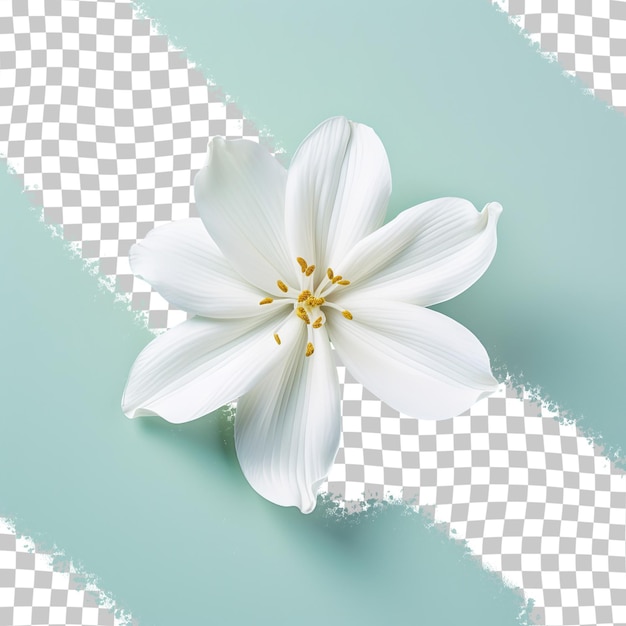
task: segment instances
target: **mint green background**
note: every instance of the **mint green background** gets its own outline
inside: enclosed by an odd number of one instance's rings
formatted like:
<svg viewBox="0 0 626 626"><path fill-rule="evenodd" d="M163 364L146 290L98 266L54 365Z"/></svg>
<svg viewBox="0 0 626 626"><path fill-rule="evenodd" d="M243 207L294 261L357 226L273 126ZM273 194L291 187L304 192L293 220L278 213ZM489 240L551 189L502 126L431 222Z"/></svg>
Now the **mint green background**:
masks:
<svg viewBox="0 0 626 626"><path fill-rule="evenodd" d="M232 434L224 420L208 419L177 428L157 420L126 421L118 405L128 368L150 337L95 282L27 210L16 180L0 177L5 220L0 233L3 410L0 419L0 514L17 519L18 530L57 544L79 562L145 624L279 624L400 623L505 625L516 623L521 601L441 534L396 508L355 522L326 518L322 507L310 517L276 507L260 499L244 482L232 452ZM147 1L144 6L233 95L256 122L268 126L290 151L320 119L340 113L374 126L389 150L395 187L391 213L438 195L462 195L479 205L496 198L504 204L500 249L492 270L468 293L441 308L476 331L497 359L582 415L611 442L624 445L625 427L616 385L624 371L623 286L623 181L626 121L586 96L537 55L487 2L386 2L377 8L353 2L295 5L276 0L269 4Z"/></svg>
<svg viewBox="0 0 626 626"><path fill-rule="evenodd" d="M309 516L270 504L253 491L242 476L233 452L232 431L226 419L215 416L177 427L157 419L127 420L118 407L128 367L151 337L109 293L99 290L96 282L27 209L16 180L3 173L0 179L4 220L0 235L3 305L0 309L3 355L0 367L3 405L0 420L0 514L16 519L18 532L34 536L45 549L54 541L89 572L99 575L101 587L112 592L121 607L131 610L141 626L201 625L280 625L418 623L442 625L475 624L499 626L515 625L523 602L442 533L426 526L421 518L390 506L379 515L348 519L328 517L325 505Z"/></svg>
<svg viewBox="0 0 626 626"><path fill-rule="evenodd" d="M390 0L375 4L349 0L300 3L287 0L171 3L167 0L145 0L146 13L160 21L164 30L229 93L237 97L241 107L260 127L267 126L291 153L310 129L327 116L342 114L372 126L383 140L389 155L394 184L390 215L433 197L456 195L470 199L480 208L491 199L501 201L505 210L499 226L499 250L490 270L470 291L438 308L474 330L497 363L543 391L542 395L559 403L588 431L603 435L606 446L626 449L626 427L622 392L626 366L625 284L626 180L626 118L583 93L579 83L561 76L561 67L540 57L488 0Z"/></svg>

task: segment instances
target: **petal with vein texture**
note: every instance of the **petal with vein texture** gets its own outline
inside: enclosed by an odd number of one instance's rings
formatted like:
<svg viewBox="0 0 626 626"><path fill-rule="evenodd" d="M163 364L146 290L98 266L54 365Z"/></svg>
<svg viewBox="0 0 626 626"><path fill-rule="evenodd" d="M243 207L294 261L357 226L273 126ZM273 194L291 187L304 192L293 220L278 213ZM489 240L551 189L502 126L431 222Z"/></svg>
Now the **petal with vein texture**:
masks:
<svg viewBox="0 0 626 626"><path fill-rule="evenodd" d="M257 317L226 320L196 317L172 328L152 341L140 354L132 367L122 401L122 410L130 418L146 415L159 415L170 422L179 423L190 421L211 412L236 399L255 385L257 381L285 355L284 347L277 345L273 337L275 330L288 315L284 309ZM302 322L292 315L281 329L281 336L286 344L296 341L304 331Z"/></svg>
<svg viewBox="0 0 626 626"><path fill-rule="evenodd" d="M130 251L130 264L134 274L144 279L171 304L190 313L209 317L232 318L252 316L264 313L258 302L268 294L252 286L234 271L208 233L201 220L196 218L177 221L153 229L144 240L134 245Z"/></svg>
<svg viewBox="0 0 626 626"><path fill-rule="evenodd" d="M450 299L466 290L485 272L494 256L496 248L496 225L503 208L497 203L490 203L479 213L469 201L457 198L443 198L423 203L403 212L399 216L359 243L337 267L337 271L351 280L351 284L344 292L374 299L381 298L428 306Z"/></svg>
<svg viewBox="0 0 626 626"><path fill-rule="evenodd" d="M296 285L296 263L289 253L286 243L284 223L284 202L287 173L277 160L271 156L265 147L249 140L234 140L226 141L218 137L210 142L207 163L197 174L194 183L195 198L198 211L210 235L234 269L250 283L273 294L281 295L275 281L280 279L288 284Z"/></svg>
<svg viewBox="0 0 626 626"><path fill-rule="evenodd" d="M326 268L341 259L359 240L373 232L383 223L391 190L391 176L387 156L381 141L371 128L337 117L323 122L304 140L294 156L288 173L285 212L286 231L293 255L304 257L309 263L317 265L317 272L325 273Z"/></svg>
<svg viewBox="0 0 626 626"><path fill-rule="evenodd" d="M296 506L305 514L315 509L317 490L325 479L334 461L339 445L341 423L339 386L335 364L325 328L315 331L315 352L309 357L304 357L306 337L302 337L298 343L291 346L289 358L263 377L255 386L238 401L235 423L235 441L238 459L248 482L263 497L281 506Z"/></svg>
<svg viewBox="0 0 626 626"><path fill-rule="evenodd" d="M491 373L488 355L478 339L464 327L453 320L435 311L406 303L383 301L361 301L345 296L340 305L352 313L353 320L346 320L340 312L331 309L328 313L329 334L341 360L354 377L373 393L396 410L413 417L432 419L449 418L459 414L476 402L497 389L497 382Z"/></svg>

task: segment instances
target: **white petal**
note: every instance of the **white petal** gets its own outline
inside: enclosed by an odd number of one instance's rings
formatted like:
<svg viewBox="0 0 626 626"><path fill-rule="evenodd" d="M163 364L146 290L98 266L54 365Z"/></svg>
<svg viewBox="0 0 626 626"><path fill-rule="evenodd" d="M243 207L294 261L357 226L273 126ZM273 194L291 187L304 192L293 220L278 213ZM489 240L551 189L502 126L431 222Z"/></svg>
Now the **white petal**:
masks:
<svg viewBox="0 0 626 626"><path fill-rule="evenodd" d="M359 243L335 270L351 281L351 285L344 290L346 294L350 292L373 299L382 298L428 306L450 299L467 289L485 272L494 256L496 248L496 225L503 208L497 203L490 203L479 213L469 201L457 198L444 198L424 203L402 212L399 216Z"/></svg>
<svg viewBox="0 0 626 626"><path fill-rule="evenodd" d="M361 239L375 230L383 223L391 190L391 176L387 156L381 141L371 128L339 117L322 122L303 142L292 159L287 182L285 223L292 255L304 257L309 264L316 264L318 272L322 273L340 259Z"/></svg>
<svg viewBox="0 0 626 626"><path fill-rule="evenodd" d="M227 317L231 318L253 316L265 312L258 302L268 295L252 286L234 271L208 233L201 220L196 218L173 222L153 229L144 240L131 247L130 262L133 272L145 280L171 304L190 313L211 317Z"/></svg>
<svg viewBox="0 0 626 626"><path fill-rule="evenodd" d="M265 147L248 140L226 140L215 138L210 142L207 163L198 173L194 182L195 199L198 212L211 236L233 268L250 283L271 293L280 294L276 284L279 279L288 284L297 285L295 271L297 264L288 252L284 226L284 202L287 173L277 160L271 156Z"/></svg>
<svg viewBox="0 0 626 626"><path fill-rule="evenodd" d="M398 302L360 301L345 296L340 304L352 313L353 320L346 320L340 312L328 308L329 334L340 358L354 377L379 398L397 410L410 416L431 419L440 419L452 417L464 411L480 399L495 391L497 384L491 373L488 355L476 337L460 324L437 312L413 305Z"/></svg>
<svg viewBox="0 0 626 626"><path fill-rule="evenodd" d="M315 352L309 357L305 357L305 336L291 348L289 358L268 374L252 389L239 400L235 420L235 441L238 458L243 472L251 486L263 497L281 506L296 506L305 514L315 509L317 490L324 481L334 461L339 445L341 420L340 415L340 399L337 373L326 331L322 328L315 331Z"/></svg>
<svg viewBox="0 0 626 626"><path fill-rule="evenodd" d="M272 335L288 313L284 310L253 318L215 320L201 317L193 318L169 330L155 339L142 351L132 367L122 401L122 410L130 418L146 415L159 415L171 422L182 423L202 416L234 400L254 386L267 370L285 355L284 347L277 345ZM292 314L281 330L280 335L287 344L296 340L302 331L302 321Z"/></svg>

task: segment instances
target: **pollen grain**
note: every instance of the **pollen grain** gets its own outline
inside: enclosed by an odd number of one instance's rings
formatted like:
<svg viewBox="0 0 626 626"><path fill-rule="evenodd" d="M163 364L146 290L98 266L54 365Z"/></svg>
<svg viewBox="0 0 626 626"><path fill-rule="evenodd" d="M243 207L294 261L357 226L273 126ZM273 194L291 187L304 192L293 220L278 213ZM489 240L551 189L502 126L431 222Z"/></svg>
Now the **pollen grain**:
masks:
<svg viewBox="0 0 626 626"><path fill-rule="evenodd" d="M353 318L353 316L351 312L347 310L342 311L342 313L345 319L352 320Z"/></svg>
<svg viewBox="0 0 626 626"><path fill-rule="evenodd" d="M312 296L311 292L308 290L304 290L299 294L298 299L298 303L306 302L308 298Z"/></svg>
<svg viewBox="0 0 626 626"><path fill-rule="evenodd" d="M310 320L308 315L304 307L298 307L295 311L297 316L301 319L307 324L310 324Z"/></svg>
<svg viewBox="0 0 626 626"><path fill-rule="evenodd" d="M278 280L277 283L278 288L283 292L285 293L288 291L288 287L287 286L282 280Z"/></svg>
<svg viewBox="0 0 626 626"><path fill-rule="evenodd" d="M278 334L277 333L273 333L275 334L273 335L275 340L278 345L281 345L281 340Z"/></svg>
<svg viewBox="0 0 626 626"><path fill-rule="evenodd" d="M274 300L270 297L266 297L259 302L260 305L271 304L273 301Z"/></svg>
<svg viewBox="0 0 626 626"><path fill-rule="evenodd" d="M314 352L314 347L312 343L310 341L307 345L305 355L306 357L310 357Z"/></svg>

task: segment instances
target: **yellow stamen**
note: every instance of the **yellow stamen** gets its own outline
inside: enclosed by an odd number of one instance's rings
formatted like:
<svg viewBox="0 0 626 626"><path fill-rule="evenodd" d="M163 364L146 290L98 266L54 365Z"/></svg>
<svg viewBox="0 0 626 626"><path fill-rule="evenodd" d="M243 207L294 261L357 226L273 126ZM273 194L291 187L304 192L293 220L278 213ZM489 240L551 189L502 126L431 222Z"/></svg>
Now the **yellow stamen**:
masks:
<svg viewBox="0 0 626 626"><path fill-rule="evenodd" d="M304 290L299 294L298 298L298 302L301 303L306 301L312 295L310 291L308 290Z"/></svg>
<svg viewBox="0 0 626 626"><path fill-rule="evenodd" d="M353 316L350 311L346 310L345 310L341 312L343 313L342 314L346 319L351 320L353 319Z"/></svg>
<svg viewBox="0 0 626 626"><path fill-rule="evenodd" d="M314 347L312 343L310 341L307 345L305 355L307 357L311 356L314 352Z"/></svg>
<svg viewBox="0 0 626 626"><path fill-rule="evenodd" d="M261 305L269 304L273 302L273 299L269 297L267 297L263 299L258 303Z"/></svg>
<svg viewBox="0 0 626 626"><path fill-rule="evenodd" d="M277 286L278 286L280 290L286 293L288 291L288 287L287 286L282 280L278 280L277 282Z"/></svg>
<svg viewBox="0 0 626 626"><path fill-rule="evenodd" d="M310 324L310 320L304 308L305 307L298 307L295 312L298 317L303 320L306 324Z"/></svg>
<svg viewBox="0 0 626 626"><path fill-rule="evenodd" d="M334 276L334 274L333 270L329 267L327 270L327 276L329 280L332 280Z"/></svg>
<svg viewBox="0 0 626 626"><path fill-rule="evenodd" d="M332 283L334 284L342 280L342 276L341 275L337 275L332 278Z"/></svg>
<svg viewBox="0 0 626 626"><path fill-rule="evenodd" d="M281 345L281 340L278 334L276 333L273 335L275 340L278 345Z"/></svg>
<svg viewBox="0 0 626 626"><path fill-rule="evenodd" d="M322 325L322 317L319 317L313 322L312 327L316 329L321 327Z"/></svg>
<svg viewBox="0 0 626 626"><path fill-rule="evenodd" d="M300 266L301 268L302 273L305 273L307 269L308 265L305 260L301 257L297 257L296 260Z"/></svg>
<svg viewBox="0 0 626 626"><path fill-rule="evenodd" d="M341 280L337 281L337 284L344 286L346 286L350 284L350 281L348 280Z"/></svg>
<svg viewBox="0 0 626 626"><path fill-rule="evenodd" d="M306 268L305 272L304 272L306 276L310 276L315 270L316 265L311 265Z"/></svg>
<svg viewBox="0 0 626 626"><path fill-rule="evenodd" d="M325 299L320 297L308 296L310 297L307 297L305 301L304 301L307 306L311 307L315 307L323 305L325 303Z"/></svg>

